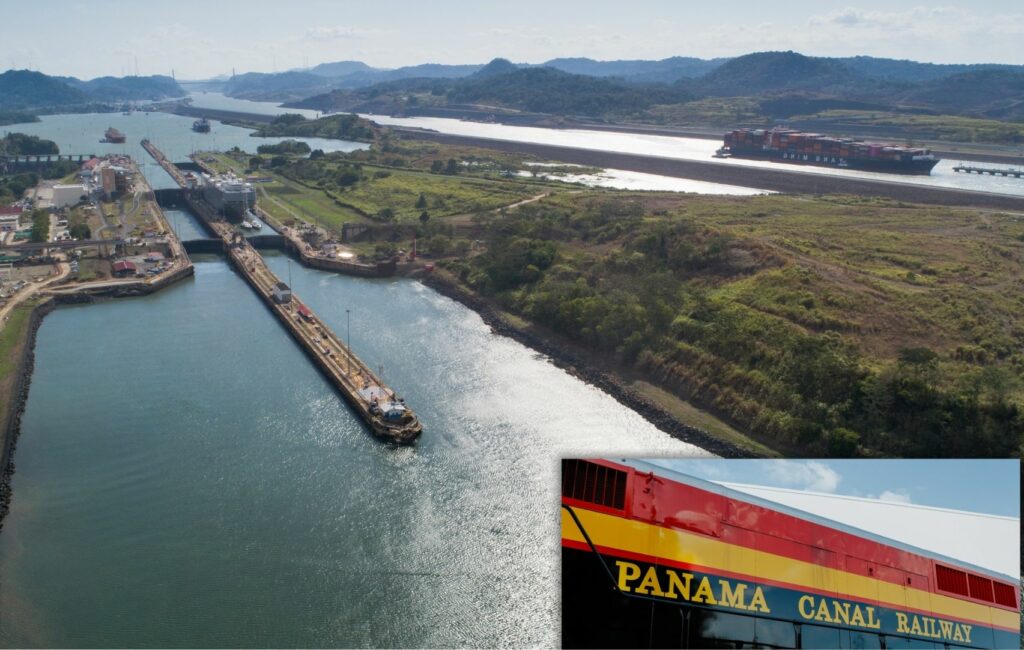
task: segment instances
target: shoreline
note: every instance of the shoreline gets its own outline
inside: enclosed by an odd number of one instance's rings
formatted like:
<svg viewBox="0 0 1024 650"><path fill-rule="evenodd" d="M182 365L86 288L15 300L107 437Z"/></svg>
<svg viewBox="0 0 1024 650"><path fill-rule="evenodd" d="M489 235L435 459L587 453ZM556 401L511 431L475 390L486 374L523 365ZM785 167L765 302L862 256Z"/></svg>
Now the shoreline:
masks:
<svg viewBox="0 0 1024 650"><path fill-rule="evenodd" d="M436 268L432 273L415 273L407 276L442 295L456 301L480 316L486 325L496 334L510 338L533 350L546 356L555 365L574 377L602 391L670 436L724 458L744 458L761 457L752 451L684 422L633 389L614 370L602 368L563 346L557 345L531 328L519 327L508 321L491 301L468 290L456 282L445 277L446 271Z"/></svg>
<svg viewBox="0 0 1024 650"><path fill-rule="evenodd" d="M142 282L125 285L110 285L91 288L85 287L74 293L50 294L46 300L33 308L26 331L21 356L13 370L14 382L10 395L9 410L0 432L0 532L11 501L11 483L16 467L13 459L21 429L21 421L30 391L34 368L37 332L44 319L62 305L91 304L99 301L150 295L194 274L194 266L190 264L152 284Z"/></svg>

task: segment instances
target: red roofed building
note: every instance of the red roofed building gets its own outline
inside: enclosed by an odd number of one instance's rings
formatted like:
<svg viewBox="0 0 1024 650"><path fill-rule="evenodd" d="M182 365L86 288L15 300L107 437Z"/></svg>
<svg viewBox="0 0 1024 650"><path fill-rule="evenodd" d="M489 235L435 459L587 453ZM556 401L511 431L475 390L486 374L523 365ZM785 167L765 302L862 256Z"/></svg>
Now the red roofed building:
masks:
<svg viewBox="0 0 1024 650"><path fill-rule="evenodd" d="M114 274L120 277L123 277L129 275L134 275L136 272L136 265L130 261L124 260L119 260L121 261L114 262L112 266Z"/></svg>

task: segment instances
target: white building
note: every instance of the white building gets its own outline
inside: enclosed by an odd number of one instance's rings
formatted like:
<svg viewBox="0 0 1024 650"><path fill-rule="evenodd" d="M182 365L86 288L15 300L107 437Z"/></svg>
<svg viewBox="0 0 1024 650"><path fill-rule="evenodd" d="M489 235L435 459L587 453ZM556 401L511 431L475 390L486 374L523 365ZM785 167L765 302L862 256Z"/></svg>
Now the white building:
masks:
<svg viewBox="0 0 1024 650"><path fill-rule="evenodd" d="M0 206L0 232L12 232L18 230L20 218L22 212L21 208L10 207L4 206Z"/></svg>
<svg viewBox="0 0 1024 650"><path fill-rule="evenodd" d="M59 209L76 205L82 201L88 194L86 186L81 184L68 185L58 184L53 186L53 192L52 205L54 209Z"/></svg>

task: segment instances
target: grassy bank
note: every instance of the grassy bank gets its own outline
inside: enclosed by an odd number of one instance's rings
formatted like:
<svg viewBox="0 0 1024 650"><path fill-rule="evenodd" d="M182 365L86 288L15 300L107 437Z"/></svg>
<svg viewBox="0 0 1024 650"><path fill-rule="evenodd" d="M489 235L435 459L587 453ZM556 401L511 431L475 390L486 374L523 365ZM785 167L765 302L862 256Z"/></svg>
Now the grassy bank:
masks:
<svg viewBox="0 0 1024 650"><path fill-rule="evenodd" d="M811 454L1019 455L1024 424L1021 414L1024 329L1020 327L1024 227L1015 216L920 206L856 197L691 197L663 194L588 192L573 197L555 196L488 221L487 250L482 254L444 262L470 289L490 297L511 312L545 326L600 353L613 356L655 388L696 403L774 448Z"/></svg>
<svg viewBox="0 0 1024 650"><path fill-rule="evenodd" d="M0 423L6 423L10 413L10 409L14 407L16 400L15 390L18 384L18 377L19 365L24 353L25 347L28 343L32 311L39 305L38 301L31 300L13 309L8 320L0 331ZM1 449L4 441L0 441ZM0 430L0 435L5 434Z"/></svg>

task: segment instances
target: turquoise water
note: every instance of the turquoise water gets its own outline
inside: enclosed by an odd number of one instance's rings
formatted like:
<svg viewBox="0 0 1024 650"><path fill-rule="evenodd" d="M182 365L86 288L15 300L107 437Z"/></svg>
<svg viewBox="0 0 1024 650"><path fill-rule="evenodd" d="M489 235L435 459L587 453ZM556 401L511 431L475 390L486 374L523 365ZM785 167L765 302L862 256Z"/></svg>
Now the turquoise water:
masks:
<svg viewBox="0 0 1024 650"><path fill-rule="evenodd" d="M195 277L152 296L61 308L46 318L38 333L36 367L15 460L12 508L0 537L0 646L242 646L551 646L557 644L557 460L562 455L700 453L697 449L669 437L603 393L573 378L530 349L492 333L476 314L411 280L363 280L307 269L279 254L267 253L269 263L340 335L347 336L346 310L350 310L352 348L372 366L384 363L384 377L417 410L425 430L415 448L392 448L373 438L247 286L219 256L197 256ZM191 218L184 212L174 220L183 236Z"/></svg>

